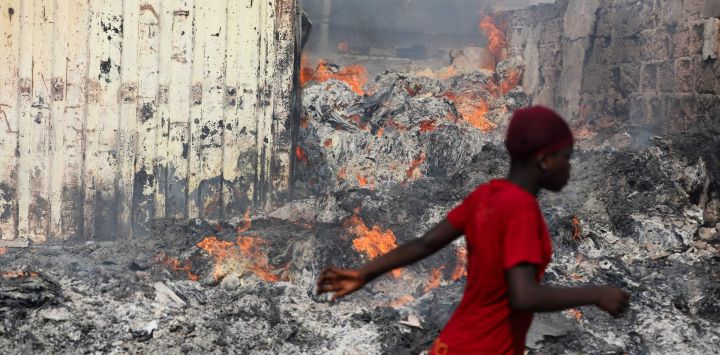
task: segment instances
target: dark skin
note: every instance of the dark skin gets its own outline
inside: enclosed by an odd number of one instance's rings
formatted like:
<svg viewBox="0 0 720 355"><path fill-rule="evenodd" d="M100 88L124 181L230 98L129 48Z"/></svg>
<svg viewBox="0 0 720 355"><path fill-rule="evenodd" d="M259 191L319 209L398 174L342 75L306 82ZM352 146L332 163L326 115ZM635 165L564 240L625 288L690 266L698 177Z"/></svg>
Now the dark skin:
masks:
<svg viewBox="0 0 720 355"><path fill-rule="evenodd" d="M521 264L512 268L506 272L511 309L522 311L548 312L588 305L595 305L616 317L625 312L629 305L629 294L615 287L609 286L565 288L548 287L538 283L535 277L537 266L532 264ZM358 269L342 269L331 267L322 271L317 284L318 294L333 292L333 300L347 295L358 290L377 277L396 268L407 266L431 255L444 247L462 235L462 231L457 231L447 220L443 220L418 239L405 243L386 254L375 259ZM537 197L541 189L558 192L567 184L570 176L570 158L572 154L572 146L551 154L525 159L512 159L509 180Z"/></svg>

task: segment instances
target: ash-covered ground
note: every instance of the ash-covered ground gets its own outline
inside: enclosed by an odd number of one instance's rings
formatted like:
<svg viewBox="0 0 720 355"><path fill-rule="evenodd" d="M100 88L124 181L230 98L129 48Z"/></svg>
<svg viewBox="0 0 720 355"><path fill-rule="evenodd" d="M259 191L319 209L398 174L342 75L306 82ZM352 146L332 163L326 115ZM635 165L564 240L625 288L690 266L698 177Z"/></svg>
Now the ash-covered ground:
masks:
<svg viewBox="0 0 720 355"><path fill-rule="evenodd" d="M316 275L326 265L354 267L400 243L420 236L477 185L506 173L509 164L502 143L502 131L511 111L530 102L512 78L522 67L507 60L494 72L473 72L442 80L402 73L382 73L362 96L338 79L309 84L304 91L304 115L297 152L296 198L271 212L223 221L157 221L149 239L11 249L0 256L1 271L9 272L0 277L0 346L7 353L243 353L418 354L428 348L463 294L465 249L462 240L415 265L386 276L361 291L333 304L313 294ZM719 145L716 136L646 137L630 129L581 126L573 164L573 180L560 194L543 194L540 199L554 242L554 259L544 280L551 285L571 286L611 283L632 292L632 309L622 318L616 320L591 307L537 316L527 342L531 353L603 353L704 354L720 352L720 236L717 229L718 162L712 152Z"/></svg>

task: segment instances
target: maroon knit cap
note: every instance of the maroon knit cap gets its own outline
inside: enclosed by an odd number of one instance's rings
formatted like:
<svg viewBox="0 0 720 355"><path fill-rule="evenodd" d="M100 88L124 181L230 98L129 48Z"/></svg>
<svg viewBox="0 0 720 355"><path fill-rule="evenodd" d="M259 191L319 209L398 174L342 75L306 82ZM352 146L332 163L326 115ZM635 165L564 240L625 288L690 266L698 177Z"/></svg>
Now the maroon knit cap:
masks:
<svg viewBox="0 0 720 355"><path fill-rule="evenodd" d="M510 121L505 142L506 148L512 157L524 158L534 156L538 156L555 152L573 144L574 140L572 132L562 117L552 110L548 108L540 106L533 106L525 108L519 109L514 112Z"/></svg>

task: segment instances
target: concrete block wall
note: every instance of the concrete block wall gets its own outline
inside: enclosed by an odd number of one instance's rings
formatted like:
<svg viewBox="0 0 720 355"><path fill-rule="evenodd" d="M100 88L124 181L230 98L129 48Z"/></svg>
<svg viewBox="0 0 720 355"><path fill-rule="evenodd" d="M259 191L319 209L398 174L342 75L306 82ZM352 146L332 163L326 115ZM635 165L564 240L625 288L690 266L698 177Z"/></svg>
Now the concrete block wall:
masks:
<svg viewBox="0 0 720 355"><path fill-rule="evenodd" d="M527 66L522 83L533 96L535 104L545 104L556 108L572 121L608 120L630 126L642 126L657 134L665 134L693 129L720 128L720 63L717 59L718 41L718 19L712 17L716 0L560 0L554 4L543 4L509 14L508 40L511 47L510 54L523 56Z"/></svg>

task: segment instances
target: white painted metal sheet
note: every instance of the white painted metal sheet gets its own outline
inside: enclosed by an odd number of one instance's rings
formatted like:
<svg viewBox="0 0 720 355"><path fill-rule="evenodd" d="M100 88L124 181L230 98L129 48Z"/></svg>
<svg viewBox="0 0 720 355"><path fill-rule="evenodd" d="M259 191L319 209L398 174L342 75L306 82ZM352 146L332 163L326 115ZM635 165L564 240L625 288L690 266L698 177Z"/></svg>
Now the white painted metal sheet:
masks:
<svg viewBox="0 0 720 355"><path fill-rule="evenodd" d="M260 1L249 0L0 0L0 64L4 69L0 75L0 239L27 238L38 244L49 239L105 240L146 234L146 223L153 218L218 218L239 215L252 208L268 208L289 189L293 80L299 26L295 0Z"/></svg>

